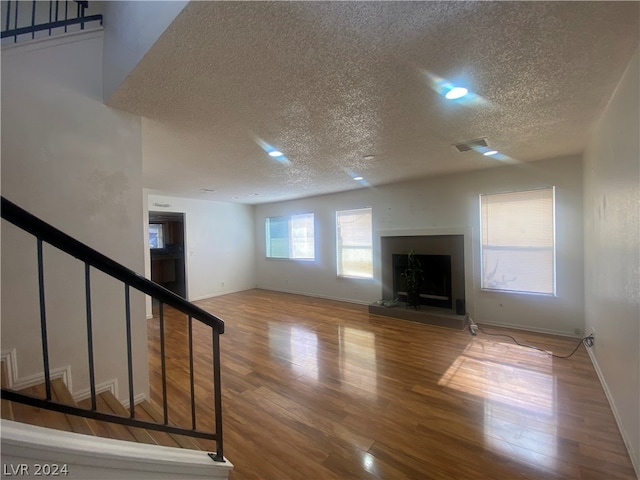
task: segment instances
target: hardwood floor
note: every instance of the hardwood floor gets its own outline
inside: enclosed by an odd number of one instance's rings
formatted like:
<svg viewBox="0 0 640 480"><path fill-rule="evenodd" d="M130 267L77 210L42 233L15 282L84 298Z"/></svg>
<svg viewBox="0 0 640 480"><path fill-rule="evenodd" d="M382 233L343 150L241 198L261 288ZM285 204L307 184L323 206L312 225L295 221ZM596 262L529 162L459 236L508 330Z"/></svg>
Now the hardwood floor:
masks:
<svg viewBox="0 0 640 480"><path fill-rule="evenodd" d="M235 465L232 480L271 479L634 479L635 474L605 396L584 347L569 359L556 359L542 352L514 345L509 339L432 326L368 314L366 306L258 290L207 299L196 304L225 320L225 334L221 336L224 437L225 456ZM186 319L167 310L166 320L169 415L171 421L189 427L190 419ZM194 325L194 339L198 425L213 426L211 379L211 336L205 327ZM521 342L533 344L560 355L570 354L578 340L509 330ZM162 404L158 352L158 319L149 320L150 377L153 400ZM486 331L501 332L506 330L486 327Z"/></svg>

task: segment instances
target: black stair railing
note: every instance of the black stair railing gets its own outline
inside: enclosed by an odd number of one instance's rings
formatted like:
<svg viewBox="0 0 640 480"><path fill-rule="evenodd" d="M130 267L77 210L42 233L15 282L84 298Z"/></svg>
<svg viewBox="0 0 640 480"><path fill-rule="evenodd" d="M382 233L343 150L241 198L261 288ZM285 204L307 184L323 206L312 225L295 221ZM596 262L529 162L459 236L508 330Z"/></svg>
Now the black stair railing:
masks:
<svg viewBox="0 0 640 480"><path fill-rule="evenodd" d="M2 398L40 408L97 420L216 441L216 452L209 454L213 460L223 462L222 414L220 360L220 334L224 334L224 321L203 310L172 292L133 271L41 220L5 198L1 196L1 218L34 236L37 241L37 253L41 335L46 397L41 398L4 388L0 391ZM85 281L87 344L91 405L90 409L61 403L52 399L47 328L43 249L44 242L78 259L85 264ZM99 270L123 283L124 289L128 376L130 415L126 417L97 411L93 343L91 293L91 267ZM150 422L135 418L131 328L130 293L131 288L143 293L159 302L159 313L163 423ZM189 370L191 418L191 429L169 425L165 347L165 326L164 309L166 305L188 316ZM193 350L193 319L211 328L212 336L212 354L215 431L204 431L197 428L196 419L196 405Z"/></svg>
<svg viewBox="0 0 640 480"><path fill-rule="evenodd" d="M94 25L103 25L103 18L101 14L87 15L85 11L88 7L88 1L84 0L63 1L57 0L51 0L47 2L40 0L26 0L2 1L2 27L1 38L14 38L14 44L22 35L30 35L33 40L37 32L49 30L47 35L51 36L54 29L63 28L66 33L69 27L76 25L83 31L87 24Z"/></svg>

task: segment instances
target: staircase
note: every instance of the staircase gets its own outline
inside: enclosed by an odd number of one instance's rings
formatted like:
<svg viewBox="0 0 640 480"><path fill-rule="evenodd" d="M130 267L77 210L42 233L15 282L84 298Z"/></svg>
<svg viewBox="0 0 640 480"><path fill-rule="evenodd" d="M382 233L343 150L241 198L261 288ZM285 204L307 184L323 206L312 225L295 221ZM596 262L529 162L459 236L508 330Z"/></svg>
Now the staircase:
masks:
<svg viewBox="0 0 640 480"><path fill-rule="evenodd" d="M39 306L39 334L29 336L31 348L20 347L27 359L42 359L43 372L17 379L16 352L3 354L2 371L1 405L3 465L11 467L3 474L13 476L23 465L34 477L36 465L65 465L67 477L87 479L122 478L171 479L227 478L233 466L223 456L222 416L220 372L220 335L225 332L223 321L50 225L1 197L3 230L17 228L35 237L36 275L31 277L36 281L32 303ZM60 352L60 335L51 335L57 325L49 321L47 300L68 301L68 284L63 296L57 296L45 274L58 265L51 260L52 248L85 266L83 280L73 285L84 293L84 326L85 342L67 342L63 348L77 350L74 362L83 362L88 372L89 388L75 394L87 398L76 402L65 381L70 386L72 365L66 367L51 365L51 351ZM133 325L139 311L132 308L134 300L142 305L143 295L150 297L157 309L158 347L153 353L153 361L158 364L154 379L161 386L157 405L148 400L135 403L147 394L134 380L134 358L140 359L140 348L147 355L146 344L134 337ZM121 330L125 335L109 338L110 351L122 353L110 359L110 363L120 362L120 382L125 384L131 410L125 407L105 385L117 385L118 380L100 377L95 368L96 358L104 362L105 349L99 358L93 346L105 339L95 337L94 328L107 326ZM124 310L106 319L95 313L103 294L91 279L100 275L122 285L121 300ZM165 338L165 328L173 329L182 325L186 349L181 358L185 362L169 376L167 370L176 360ZM209 351L193 351L194 328L199 335L208 334L211 340ZM187 414L185 424L176 425L169 422L169 407L178 406ZM207 378L194 374L194 363L209 370ZM190 388L188 393L176 393L172 387L174 381ZM196 396L196 380L199 392L206 391L206 396ZM165 318L166 308L173 312L170 319ZM38 472L48 476L54 472Z"/></svg>
<svg viewBox="0 0 640 480"><path fill-rule="evenodd" d="M2 419L24 423L57 430L133 442L204 451L208 450L200 442L180 435L109 423L42 409L27 405L13 402L3 399L2 403L1 414ZM98 394L97 399L98 410L107 413L111 413L125 417L129 417L130 411L109 391ZM88 408L92 406L89 398L76 403L71 393L60 378L51 380L52 388L52 398L61 403ZM163 415L161 409L147 399L135 406L136 418L161 423ZM23 393L41 398L45 398L45 385L41 384L20 391ZM2 364L2 386L7 388L6 367Z"/></svg>
<svg viewBox="0 0 640 480"><path fill-rule="evenodd" d="M175 434L101 421L53 411L19 403L2 398L0 411L3 422L3 437L7 435L7 424L11 435L11 429L20 429L22 424L35 426L35 430L25 427L30 431L38 432L48 439L57 438L63 443L70 438L58 432L68 432L85 445L90 445L97 450L105 451L119 443L121 447L134 452L141 449L130 446L132 442L153 446L168 447L168 449L155 449L165 458L170 457L169 450L176 456L175 449L184 449L188 451L176 454L183 462L173 463L177 476L172 476L169 466L162 464L163 472L143 470L147 465L140 465L131 472L126 472L126 478L139 478L135 475L143 474L142 478L165 478L160 475L170 475L166 478L188 479L193 478L226 479L233 467L229 462L219 463L212 462L207 453L207 446L215 448L215 443ZM51 379L51 394L53 400L63 404L90 409L91 399L82 400L76 403L67 386L61 378ZM96 400L98 411L128 418L130 414L129 410L108 390L97 395ZM149 400L144 400L135 406L135 417L161 425L164 419L161 408ZM63 464L69 478L117 478L112 468L98 468L95 477L83 467L79 476L73 473L79 473L82 466L71 462ZM46 388L44 384L21 389L20 393L40 398L46 398ZM6 364L1 362L2 388L10 390ZM29 464L21 455L19 463L8 462L6 445L3 438L3 463L16 465ZM30 466L31 472L38 461L43 462L54 460L45 458L34 460ZM105 438L107 443L94 442L91 437ZM59 451L52 455L61 467ZM148 461L149 450L142 448ZM90 458L91 463L97 462L95 458ZM122 464L123 459L118 457L118 463ZM73 454L67 453L68 458L73 458ZM9 458L12 449L9 444ZM5 475L12 473L6 470ZM194 457L199 460L194 463Z"/></svg>

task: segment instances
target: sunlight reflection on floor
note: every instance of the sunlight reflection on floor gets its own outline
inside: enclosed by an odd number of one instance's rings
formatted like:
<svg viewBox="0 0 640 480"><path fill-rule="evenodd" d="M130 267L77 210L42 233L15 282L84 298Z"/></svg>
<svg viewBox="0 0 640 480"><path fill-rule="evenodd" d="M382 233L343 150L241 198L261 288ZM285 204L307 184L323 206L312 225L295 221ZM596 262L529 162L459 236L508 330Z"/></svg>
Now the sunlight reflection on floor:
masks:
<svg viewBox="0 0 640 480"><path fill-rule="evenodd" d="M269 325L269 341L271 352L279 358L290 364L293 372L304 377L314 381L318 381L318 342L316 333L308 329L294 325L293 326Z"/></svg>
<svg viewBox="0 0 640 480"><path fill-rule="evenodd" d="M441 386L474 395L484 401L484 433L485 445L493 451L544 468L555 468L557 454L557 424L556 379L552 372L552 358L542 353L515 345L475 339L448 369L437 383ZM528 363L535 364L535 369L526 367ZM494 360L501 357L500 363Z"/></svg>
<svg viewBox="0 0 640 480"><path fill-rule="evenodd" d="M377 376L375 334L363 330L341 326L339 331L340 339L340 373L343 381L341 389L347 393L375 400L377 396Z"/></svg>
<svg viewBox="0 0 640 480"><path fill-rule="evenodd" d="M370 399L375 400L377 396L377 360L375 338L375 334L359 329L341 326L338 330L338 338L339 351L334 363L325 363L321 370L318 362L319 350L317 334L311 330L295 325L285 325L271 324L269 328L269 348L273 357L279 361L286 363L294 374L298 377L317 382L320 375L333 377L339 380L341 390L349 395L357 396L361 399Z"/></svg>

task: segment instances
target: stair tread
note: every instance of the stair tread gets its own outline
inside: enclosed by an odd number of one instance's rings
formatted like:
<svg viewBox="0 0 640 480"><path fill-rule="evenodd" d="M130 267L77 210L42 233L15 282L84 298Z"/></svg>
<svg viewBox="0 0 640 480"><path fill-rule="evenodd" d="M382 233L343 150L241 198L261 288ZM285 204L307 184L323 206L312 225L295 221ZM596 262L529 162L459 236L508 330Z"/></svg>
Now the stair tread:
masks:
<svg viewBox="0 0 640 480"><path fill-rule="evenodd" d="M13 420L49 428L89 435L95 435L85 418L39 408L14 402L7 402L11 411L11 419ZM75 406L77 405L67 387L61 379L53 379L51 382L51 399L59 402ZM45 384L41 384L21 390L22 393L28 394L42 398L46 397Z"/></svg>
<svg viewBox="0 0 640 480"><path fill-rule="evenodd" d="M52 397L56 398L59 402L70 405L77 406L77 404L67 386L60 378L52 380L51 384L52 386ZM89 435L95 435L89 424L86 418L73 415L66 415L68 421L71 426L73 432Z"/></svg>
<svg viewBox="0 0 640 480"><path fill-rule="evenodd" d="M90 425L96 436L126 441L135 442L136 439L126 426L118 424L88 419ZM96 404L97 410L106 413L113 413L101 395L96 395ZM80 406L87 409L91 408L91 399L86 399L79 402Z"/></svg>
<svg viewBox="0 0 640 480"><path fill-rule="evenodd" d="M165 432L148 429L149 434L156 440L159 445L167 446L176 448L180 448L181 446L172 434ZM141 403L135 406L135 418L141 420L153 422L158 423L156 419L149 415Z"/></svg>
<svg viewBox="0 0 640 480"><path fill-rule="evenodd" d="M208 450L205 445L197 439L182 435L133 427L71 415L9 401L3 399L1 407L2 413L2 418L53 429L128 441L195 450ZM76 403L66 385L61 378L51 379L51 395L53 400L63 403L89 409L92 405L89 398ZM110 391L100 393L96 397L96 406L98 411L129 417L130 413ZM160 407L149 400L145 400L135 406L135 418L160 424L164 423L164 417ZM22 393L42 398L46 398L46 391L44 383L21 390ZM2 385L7 386L6 366L2 361Z"/></svg>
<svg viewBox="0 0 640 480"><path fill-rule="evenodd" d="M141 410L152 420L158 423L164 423L164 416L159 407L147 400L144 400L136 406L135 411L138 412ZM195 440L182 435L172 434L168 434L173 441L182 448L197 450L202 450ZM153 431L153 433L162 433Z"/></svg>
<svg viewBox="0 0 640 480"><path fill-rule="evenodd" d="M62 413L31 406L14 402L12 407L15 420L21 422L64 431L72 432L73 430L66 415ZM20 390L20 392L26 394L41 398L46 398L45 386L42 384Z"/></svg>
<svg viewBox="0 0 640 480"><path fill-rule="evenodd" d="M129 412L109 390L99 395L104 401L112 413L126 417L129 417ZM152 437L146 429L134 427L126 427L138 442L150 444L157 444L156 440Z"/></svg>
<svg viewBox="0 0 640 480"><path fill-rule="evenodd" d="M3 399L1 400L0 409L0 418L7 420L15 420L13 412L12 403L7 400Z"/></svg>

